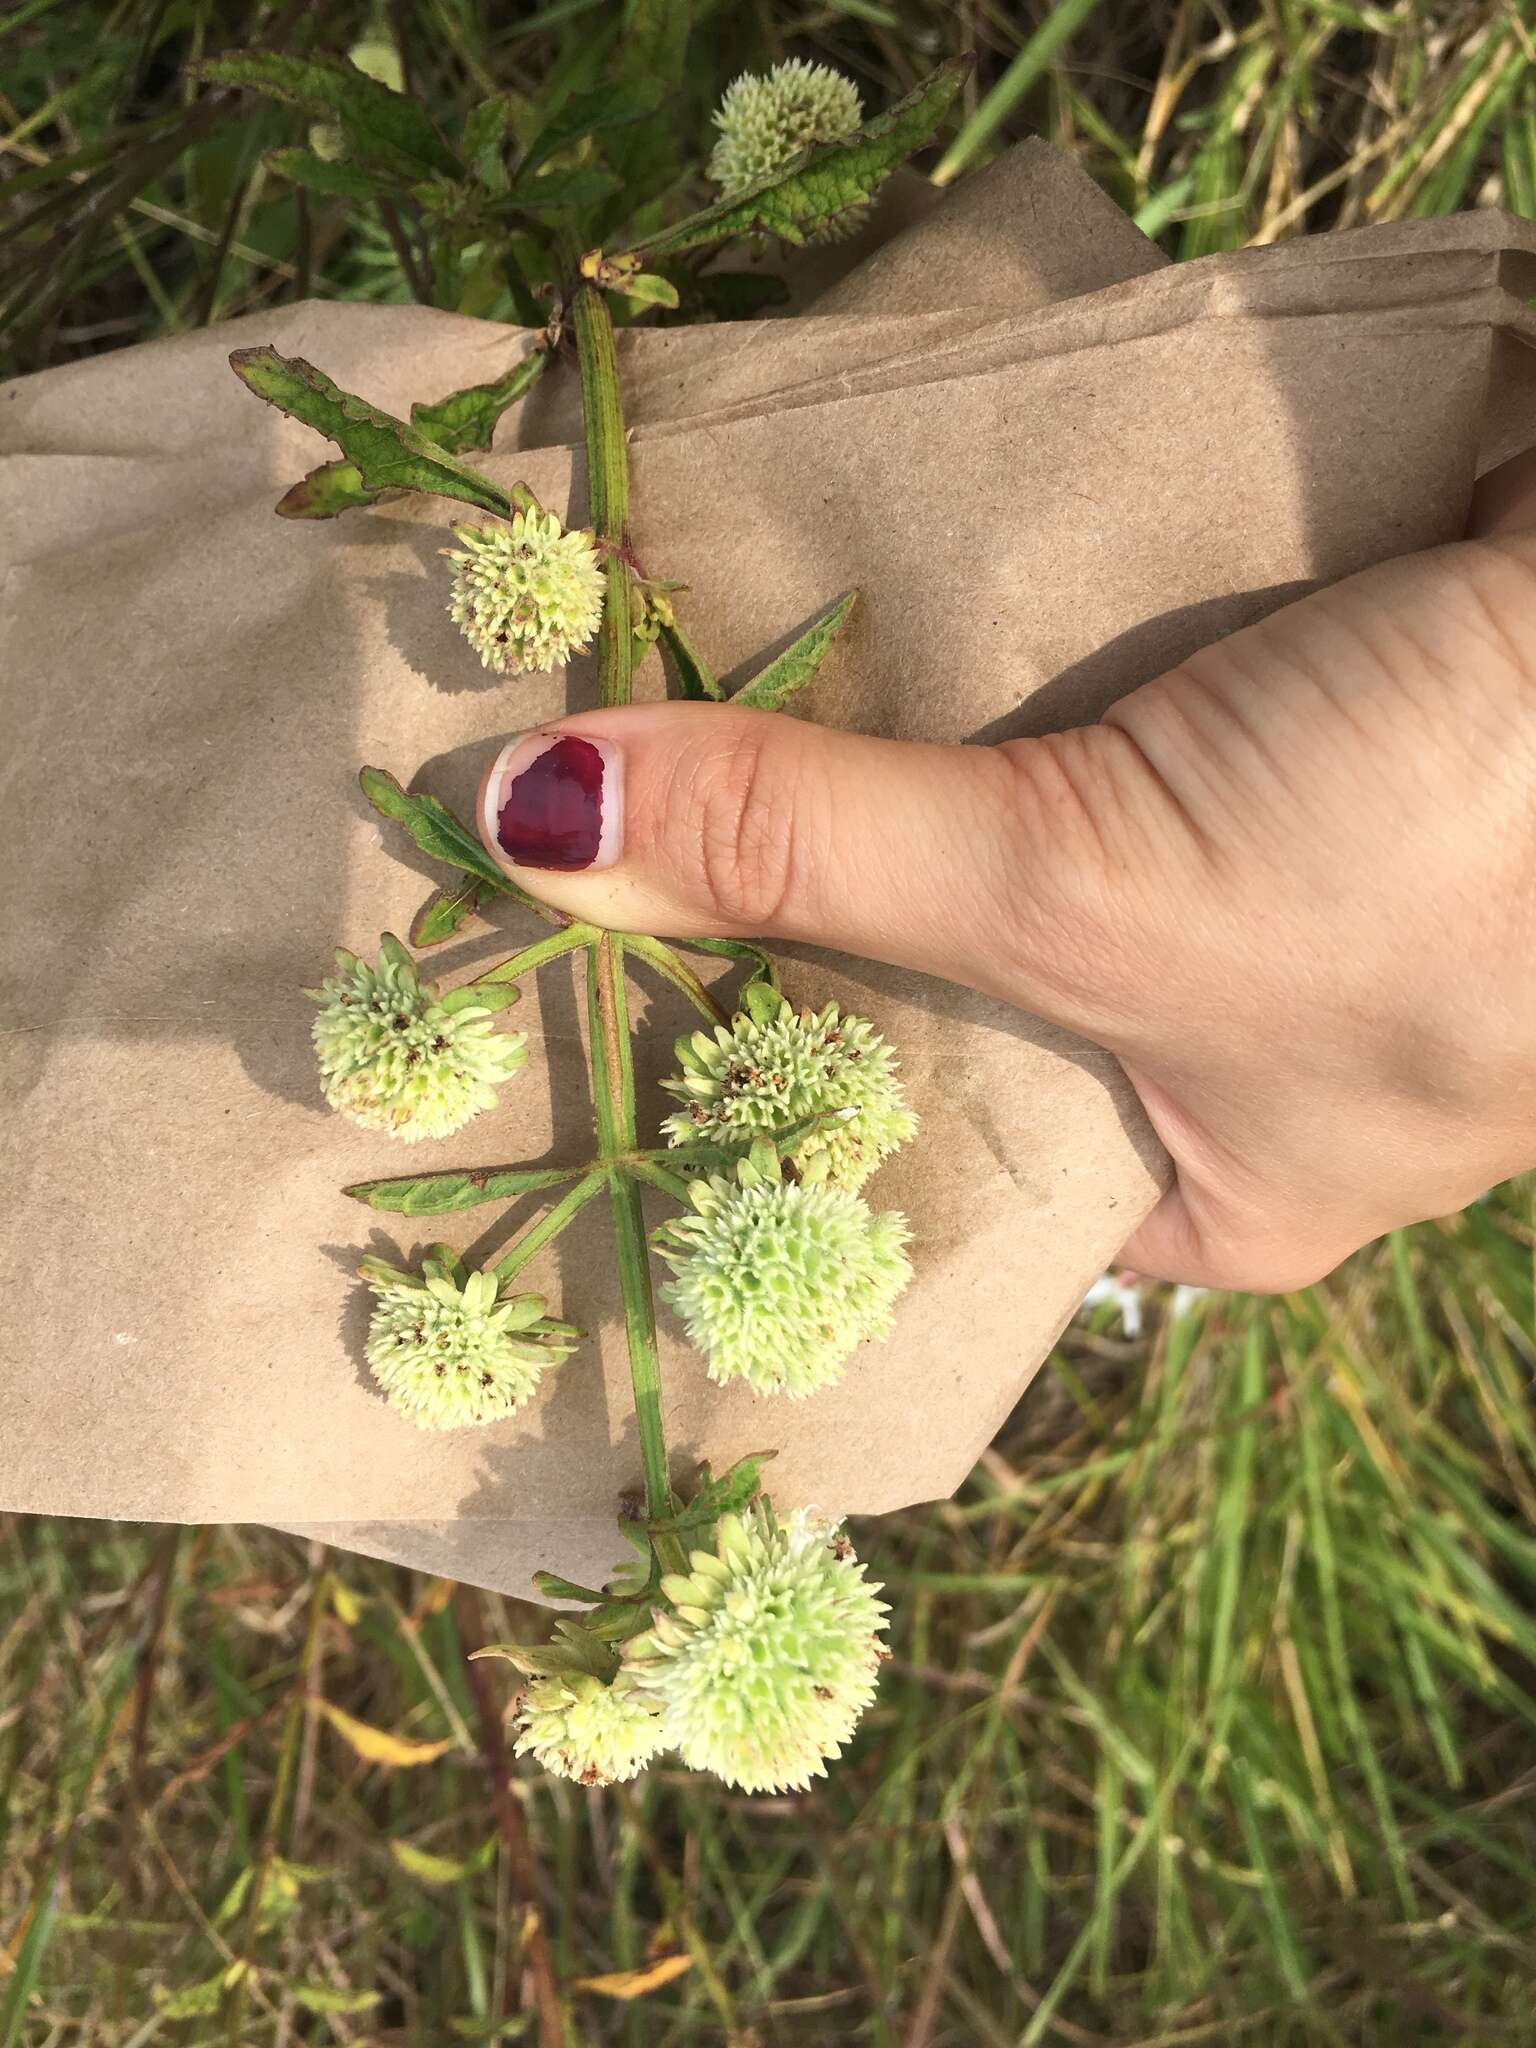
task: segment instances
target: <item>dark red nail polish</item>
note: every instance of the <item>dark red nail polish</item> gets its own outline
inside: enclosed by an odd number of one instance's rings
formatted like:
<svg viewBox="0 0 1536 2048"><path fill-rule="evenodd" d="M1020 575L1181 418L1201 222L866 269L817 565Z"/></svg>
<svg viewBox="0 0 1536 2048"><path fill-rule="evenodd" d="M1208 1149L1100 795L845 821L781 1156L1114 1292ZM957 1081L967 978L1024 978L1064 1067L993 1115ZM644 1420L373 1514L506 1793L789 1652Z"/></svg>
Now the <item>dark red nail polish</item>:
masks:
<svg viewBox="0 0 1536 2048"><path fill-rule="evenodd" d="M544 869L571 871L588 867L598 855L602 833L604 762L598 747L579 737L565 736L554 741L507 784L499 799L496 833L499 846L512 863Z"/></svg>

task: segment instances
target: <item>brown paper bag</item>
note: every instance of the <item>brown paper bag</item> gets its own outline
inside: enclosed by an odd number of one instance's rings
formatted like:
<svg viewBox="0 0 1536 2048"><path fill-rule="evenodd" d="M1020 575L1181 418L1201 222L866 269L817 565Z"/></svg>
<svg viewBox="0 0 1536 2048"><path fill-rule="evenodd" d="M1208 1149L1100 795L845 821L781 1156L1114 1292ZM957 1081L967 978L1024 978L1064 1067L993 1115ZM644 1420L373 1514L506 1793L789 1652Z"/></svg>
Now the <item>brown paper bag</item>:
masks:
<svg viewBox="0 0 1536 2048"><path fill-rule="evenodd" d="M0 829L13 899L4 929L13 1271L0 1403L7 1506L44 1511L349 1526L352 1542L518 1591L538 1564L592 1577L614 1557L613 1506L638 1471L605 1216L595 1204L528 1277L592 1334L523 1415L486 1431L424 1437L380 1402L358 1360L368 1303L351 1270L370 1243L410 1257L427 1235L346 1203L343 1182L402 1169L401 1153L320 1108L300 996L333 947L404 927L432 885L424 863L365 809L353 780L360 761L388 767L464 809L489 746L582 700L582 674L491 686L447 622L438 557L448 508L410 500L313 530L272 519L271 499L321 452L312 437L254 406L224 367L230 345L268 337L392 408L500 367L507 341L476 323L400 309L312 306L45 374L0 391L1 659L14 735ZM872 731L962 739L1077 721L1195 647L1318 581L1459 531L1483 435L1495 335L1525 342L1529 228L1488 215L1357 234L1148 274L1026 313L884 335L845 372L836 313L726 335L752 385L685 412L645 393L681 335L629 342L657 359L633 379L635 525L650 566L691 583L687 621L720 669L741 671L851 584L865 592L856 631L819 680L808 714ZM892 1340L855 1358L841 1387L798 1405L713 1388L667 1319L668 1425L679 1463L779 1444L775 1496L864 1512L950 1491L1011 1405L1087 1286L1153 1201L1165 1166L1112 1059L1028 1018L925 978L803 951L785 974L792 991L870 1013L898 1045L925 1133L871 1190L912 1218L917 1271ZM505 1091L501 1110L402 1163L422 1167L581 1156L590 1141L575 988L548 974L518 1015L542 1055ZM579 456L548 446L486 459L558 508L582 499ZM647 990L642 1076L665 1072L679 1013ZM492 1256L509 1227L476 1210L449 1221L474 1257ZM457 974L496 949L483 933L444 949ZM808 358L804 329L825 330L826 360Z"/></svg>

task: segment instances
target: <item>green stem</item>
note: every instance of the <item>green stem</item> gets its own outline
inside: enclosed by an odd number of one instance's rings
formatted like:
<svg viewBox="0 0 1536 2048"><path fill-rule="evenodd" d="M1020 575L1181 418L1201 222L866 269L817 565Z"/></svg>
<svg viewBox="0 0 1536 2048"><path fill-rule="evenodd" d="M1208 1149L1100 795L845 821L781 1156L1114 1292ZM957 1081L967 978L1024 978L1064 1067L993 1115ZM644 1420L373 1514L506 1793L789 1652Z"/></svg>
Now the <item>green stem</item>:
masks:
<svg viewBox="0 0 1536 2048"><path fill-rule="evenodd" d="M549 937L533 943L501 961L475 978L475 985L512 982L542 967L551 961L592 941L597 937L597 927L582 923L572 923Z"/></svg>
<svg viewBox="0 0 1536 2048"><path fill-rule="evenodd" d="M531 1259L560 1233L580 1210L602 1189L608 1179L607 1168L600 1165L585 1175L550 1209L521 1234L494 1269L499 1288L506 1286Z"/></svg>
<svg viewBox="0 0 1536 2048"><path fill-rule="evenodd" d="M628 1172L635 1177L657 1187L685 1206L690 1204L690 1185L684 1177L671 1170L654 1157L641 1155L628 1162Z"/></svg>
<svg viewBox="0 0 1536 2048"><path fill-rule="evenodd" d="M626 704L631 700L632 636L628 465L612 323L601 290L584 279L574 289L569 312L577 346L587 454L587 478L591 515L598 537L610 544L605 551L606 596L597 649L600 703L604 708Z"/></svg>
<svg viewBox="0 0 1536 2048"><path fill-rule="evenodd" d="M637 1150L633 1072L622 937L605 931L588 950L588 1011L596 1130L610 1188L631 1373L649 1517L659 1520L673 1511L662 1414L659 1352L649 1259L639 1186L620 1162ZM600 703L606 708L630 703L633 654L628 519L628 466L612 324L601 290L584 278L574 288L569 308L579 361L591 512L598 537L609 544L605 554L607 590L597 649Z"/></svg>
<svg viewBox="0 0 1536 2048"><path fill-rule="evenodd" d="M655 969L680 990L706 1019L722 1027L729 1022L729 1016L702 981L671 947L661 940L650 936L626 934L626 948L649 962Z"/></svg>
<svg viewBox="0 0 1536 2048"><path fill-rule="evenodd" d="M633 1388L649 1517L657 1520L673 1512L662 1414L659 1355L649 1259L639 1188L623 1162L636 1152L634 1088L622 937L606 932L588 952L588 1005L597 1136L611 1194Z"/></svg>

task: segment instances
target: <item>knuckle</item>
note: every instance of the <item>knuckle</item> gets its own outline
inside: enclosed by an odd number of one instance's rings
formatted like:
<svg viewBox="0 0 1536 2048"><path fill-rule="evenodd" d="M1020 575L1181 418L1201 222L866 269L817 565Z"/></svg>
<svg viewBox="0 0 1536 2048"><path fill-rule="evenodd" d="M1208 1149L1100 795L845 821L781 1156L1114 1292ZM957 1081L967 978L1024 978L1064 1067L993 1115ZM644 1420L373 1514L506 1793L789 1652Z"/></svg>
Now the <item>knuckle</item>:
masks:
<svg viewBox="0 0 1536 2048"><path fill-rule="evenodd" d="M795 864L795 802L792 781L785 771L783 749L768 743L782 735L756 732L749 727L700 757L694 768L692 796L695 830L692 836L696 884L724 926L745 931L770 928L780 919L793 891Z"/></svg>

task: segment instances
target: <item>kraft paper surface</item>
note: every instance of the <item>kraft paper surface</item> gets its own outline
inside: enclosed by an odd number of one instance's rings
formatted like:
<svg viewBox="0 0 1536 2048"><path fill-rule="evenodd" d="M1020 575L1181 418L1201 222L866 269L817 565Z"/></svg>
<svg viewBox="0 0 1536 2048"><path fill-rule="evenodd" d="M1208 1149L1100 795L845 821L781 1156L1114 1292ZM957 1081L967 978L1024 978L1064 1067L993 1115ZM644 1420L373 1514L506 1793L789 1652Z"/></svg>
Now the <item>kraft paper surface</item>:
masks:
<svg viewBox="0 0 1536 2048"><path fill-rule="evenodd" d="M411 1170L586 1158L592 1145L577 985L562 964L541 974L515 1012L533 1055L492 1112L450 1139L402 1148L326 1112L316 1082L305 997L339 943L369 953L447 878L360 798L357 768L376 764L468 813L481 767L505 734L591 702L590 663L548 678L487 677L448 620L441 547L460 508L416 497L316 525L274 519L275 497L332 449L246 394L226 366L230 348L270 340L392 411L500 372L529 337L430 309L305 303L0 386L0 854L8 1322L0 1348L0 1506L26 1512L268 1522L516 1593L540 1565L590 1580L618 1556L613 1514L639 1474L606 1206L594 1203L525 1276L588 1335L518 1417L481 1431L423 1434L387 1408L361 1361L370 1298L354 1274L360 1252L410 1260L439 1235L489 1262L532 1206L414 1222L349 1203L344 1183ZM1494 211L1355 231L1170 267L1069 163L1037 143L906 216L796 318L621 335L637 546L650 572L687 583L680 614L720 674L740 681L846 588L862 592L854 625L794 714L891 736L981 742L1082 722L1200 646L1326 580L1459 534L1476 473L1536 437L1534 230ZM786 989L868 1014L898 1047L921 1135L866 1191L911 1219L915 1270L890 1342L861 1349L838 1388L797 1404L715 1387L662 1311L667 1418L678 1470L776 1444L775 1498L867 1513L951 1492L1007 1414L1082 1296L1156 1199L1168 1167L1112 1057L988 998L901 970L789 948ZM504 423L483 467L578 521L586 512L572 369L561 364ZM654 1129L682 1006L642 977L636 986L642 1126ZM426 959L450 983L534 934L530 916L504 905ZM664 687L653 655L638 690Z"/></svg>

